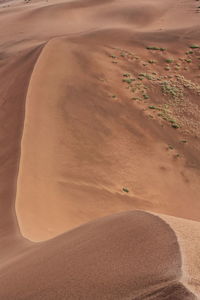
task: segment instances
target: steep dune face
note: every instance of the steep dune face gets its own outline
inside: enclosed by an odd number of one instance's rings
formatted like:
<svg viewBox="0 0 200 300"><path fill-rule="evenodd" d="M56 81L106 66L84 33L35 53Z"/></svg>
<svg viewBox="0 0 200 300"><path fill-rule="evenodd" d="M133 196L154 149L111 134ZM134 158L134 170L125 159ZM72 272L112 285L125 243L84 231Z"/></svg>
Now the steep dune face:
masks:
<svg viewBox="0 0 200 300"><path fill-rule="evenodd" d="M0 89L0 117L1 121L0 138L2 146L0 152L0 162L1 166L0 171L0 179L1 183L0 188L0 209L1 213L0 222L0 227L1 245L0 250L1 258L14 248L13 246L12 239L17 235L19 235L19 231L15 214L15 208L16 186L18 172L20 151L24 117L26 93L31 73L40 50L39 48L29 51L27 51L9 60L2 60L0 67L1 84Z"/></svg>
<svg viewBox="0 0 200 300"><path fill-rule="evenodd" d="M147 213L136 211L115 215L92 222L47 242L36 245L29 254L13 263L12 269L3 269L1 279L1 286L6 284L10 279L10 289L0 289L0 297L5 300L12 299L63 299L181 299L197 299L179 282L181 275L181 255L175 234L169 226L160 218ZM33 265L35 266L30 273L29 267Z"/></svg>

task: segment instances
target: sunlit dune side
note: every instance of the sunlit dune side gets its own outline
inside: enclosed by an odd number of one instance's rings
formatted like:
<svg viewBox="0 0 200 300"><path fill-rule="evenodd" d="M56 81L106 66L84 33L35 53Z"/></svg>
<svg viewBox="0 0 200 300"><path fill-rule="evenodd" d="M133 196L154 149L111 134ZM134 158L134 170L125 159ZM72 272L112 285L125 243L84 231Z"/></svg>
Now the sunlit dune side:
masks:
<svg viewBox="0 0 200 300"><path fill-rule="evenodd" d="M158 217L144 212L137 211L118 214L94 221L48 241L34 245L31 252L13 262L12 268L4 269L1 273L1 286L5 287L9 280L9 289L0 289L0 297L5 300L12 299L57 299L142 299L198 299L181 283L182 271L182 262L180 248L175 234L168 224Z"/></svg>
<svg viewBox="0 0 200 300"><path fill-rule="evenodd" d="M129 209L146 209L192 219L199 220L199 198L200 188L199 184L198 157L193 154L188 146L181 146L183 133L170 127L166 122L160 124L160 120L151 121L148 115L151 111L148 106L155 100L159 102L163 97L159 86L155 88L149 87L151 98L142 104L132 100L128 84L124 80L123 74L132 73L136 79L141 70L141 64L139 60L130 61L123 57L119 58L118 64L113 64L112 53L122 52L115 49L118 42L115 35L116 31L107 31L72 39L53 39L45 45L38 59L31 77L27 94L24 127L21 145L21 155L18 179L16 205L17 214L22 233L31 240L38 241L53 237L83 223L101 216ZM121 31L121 48L132 48L147 60L149 54L147 50L136 43L128 42L132 35L128 32ZM154 67L150 63L147 69L150 75L153 71ZM195 164L197 168L188 168L188 164ZM128 194L122 189L128 187ZM113 48L105 45L109 42ZM177 149L169 149L170 145ZM172 200L175 194L176 201Z"/></svg>
<svg viewBox="0 0 200 300"><path fill-rule="evenodd" d="M198 295L200 295L200 260L199 256L200 246L199 239L200 241L200 226L199 222L189 221L191 220L181 219L164 215L159 215L162 219L166 221L174 231L177 237L181 253L182 259L182 280L192 291Z"/></svg>

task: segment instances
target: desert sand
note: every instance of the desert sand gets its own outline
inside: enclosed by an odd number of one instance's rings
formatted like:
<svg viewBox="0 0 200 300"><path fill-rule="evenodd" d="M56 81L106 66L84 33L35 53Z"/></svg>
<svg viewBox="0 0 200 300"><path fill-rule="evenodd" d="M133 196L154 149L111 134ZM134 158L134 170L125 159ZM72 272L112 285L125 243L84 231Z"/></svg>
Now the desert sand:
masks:
<svg viewBox="0 0 200 300"><path fill-rule="evenodd" d="M0 162L0 300L23 299L135 299L198 299L200 292L200 103L200 9L197 1L191 0L134 0L52 0L42 1L0 0L0 137L1 141Z"/></svg>

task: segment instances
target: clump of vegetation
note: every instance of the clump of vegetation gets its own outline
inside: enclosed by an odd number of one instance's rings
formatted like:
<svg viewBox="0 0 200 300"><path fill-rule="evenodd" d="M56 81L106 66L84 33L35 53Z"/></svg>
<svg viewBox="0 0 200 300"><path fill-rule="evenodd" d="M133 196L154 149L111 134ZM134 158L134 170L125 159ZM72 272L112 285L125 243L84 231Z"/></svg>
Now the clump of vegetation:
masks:
<svg viewBox="0 0 200 300"><path fill-rule="evenodd" d="M186 59L184 60L188 63L191 63L192 61L192 59Z"/></svg>
<svg viewBox="0 0 200 300"><path fill-rule="evenodd" d="M145 78L149 80L154 80L155 78L155 77L149 74L145 73L141 73L137 76L139 76L138 79L142 78L141 77Z"/></svg>
<svg viewBox="0 0 200 300"><path fill-rule="evenodd" d="M147 94L143 94L143 98L145 99L149 99L149 96Z"/></svg>
<svg viewBox="0 0 200 300"><path fill-rule="evenodd" d="M200 48L200 46L198 45L197 45L194 44L189 47L192 49L196 49Z"/></svg>
<svg viewBox="0 0 200 300"><path fill-rule="evenodd" d="M187 144L187 140L180 140L180 142L185 144L186 142Z"/></svg>
<svg viewBox="0 0 200 300"><path fill-rule="evenodd" d="M175 121L174 124L173 122L171 126L176 129L180 127Z"/></svg>
<svg viewBox="0 0 200 300"><path fill-rule="evenodd" d="M153 105L151 105L150 104L149 109L159 110L161 109Z"/></svg>
<svg viewBox="0 0 200 300"><path fill-rule="evenodd" d="M125 78L127 79L123 79L122 81L127 83L130 84L136 79L130 78Z"/></svg>
<svg viewBox="0 0 200 300"><path fill-rule="evenodd" d="M123 190L122 188L123 192L129 193L129 189L127 188L123 188Z"/></svg>
<svg viewBox="0 0 200 300"><path fill-rule="evenodd" d="M165 51L166 49L167 48L153 46L147 46L146 49L150 50L154 50Z"/></svg>
<svg viewBox="0 0 200 300"><path fill-rule="evenodd" d="M148 63L153 64L154 64L158 61L154 60L148 60Z"/></svg>
<svg viewBox="0 0 200 300"><path fill-rule="evenodd" d="M159 109L161 111L158 114L158 116L162 118L164 120L170 123L173 128L178 128L180 127L176 120L172 118L170 110L168 109L168 105L164 105L164 107Z"/></svg>
<svg viewBox="0 0 200 300"><path fill-rule="evenodd" d="M123 77L130 77L132 75L128 73L125 73L124 72Z"/></svg>
<svg viewBox="0 0 200 300"><path fill-rule="evenodd" d="M109 56L114 59L118 58L117 57L116 55L112 54Z"/></svg>
<svg viewBox="0 0 200 300"><path fill-rule="evenodd" d="M131 100L133 100L138 101L136 100L141 101L143 100L139 97L132 97Z"/></svg>
<svg viewBox="0 0 200 300"><path fill-rule="evenodd" d="M187 51L186 54L189 55L193 54L193 51L191 50L189 51Z"/></svg>
<svg viewBox="0 0 200 300"><path fill-rule="evenodd" d="M173 59L169 59L169 58L165 60L167 63L173 63L175 61Z"/></svg>
<svg viewBox="0 0 200 300"><path fill-rule="evenodd" d="M168 149L173 150L175 148L171 145L168 145Z"/></svg>
<svg viewBox="0 0 200 300"><path fill-rule="evenodd" d="M170 81L165 81L161 83L161 87L163 94L170 96L174 98L181 97L182 95L182 90L177 86Z"/></svg>

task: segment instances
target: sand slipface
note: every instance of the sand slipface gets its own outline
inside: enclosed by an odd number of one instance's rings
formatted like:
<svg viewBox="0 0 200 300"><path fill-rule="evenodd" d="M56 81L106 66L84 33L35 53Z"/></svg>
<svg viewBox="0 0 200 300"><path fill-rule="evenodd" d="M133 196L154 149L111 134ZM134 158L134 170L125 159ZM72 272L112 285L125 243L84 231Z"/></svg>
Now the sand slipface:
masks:
<svg viewBox="0 0 200 300"><path fill-rule="evenodd" d="M197 299L200 295L200 229L199 225L200 217L200 147L199 143L200 131L200 82L199 77L200 31L198 2L187 0L139 0L61 0L41 1L32 0L27 3L19 0L5 1L0 0L0 138L1 142L0 159L0 300L103 299L144 300L159 299L178 300Z"/></svg>

